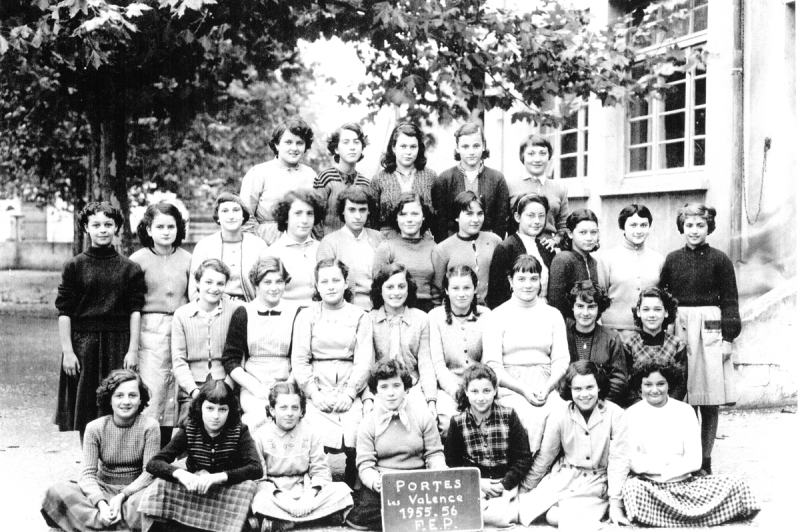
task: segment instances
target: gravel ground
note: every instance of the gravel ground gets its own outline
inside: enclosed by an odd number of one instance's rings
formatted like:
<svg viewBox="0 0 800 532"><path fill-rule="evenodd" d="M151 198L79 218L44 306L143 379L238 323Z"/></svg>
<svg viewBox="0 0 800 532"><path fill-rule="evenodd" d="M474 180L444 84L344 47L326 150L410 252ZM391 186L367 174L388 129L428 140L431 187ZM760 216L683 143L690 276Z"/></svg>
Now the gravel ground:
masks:
<svg viewBox="0 0 800 532"><path fill-rule="evenodd" d="M0 483L0 509L4 518L1 530L44 532L48 530L39 513L41 498L46 486L57 481L76 479L81 466L81 455L77 433L59 433L51 423L58 380L59 353L56 322L54 318L44 319L0 315L0 470L4 481ZM726 525L724 530L787 530L796 515L791 509L797 501L798 462L788 459L797 453L798 420L795 408L747 411L727 410L721 416L714 458L714 472L740 475L748 479L762 505L762 511L753 521ZM334 470L340 472L343 465L340 457L331 457ZM550 527L531 527L544 530Z"/></svg>

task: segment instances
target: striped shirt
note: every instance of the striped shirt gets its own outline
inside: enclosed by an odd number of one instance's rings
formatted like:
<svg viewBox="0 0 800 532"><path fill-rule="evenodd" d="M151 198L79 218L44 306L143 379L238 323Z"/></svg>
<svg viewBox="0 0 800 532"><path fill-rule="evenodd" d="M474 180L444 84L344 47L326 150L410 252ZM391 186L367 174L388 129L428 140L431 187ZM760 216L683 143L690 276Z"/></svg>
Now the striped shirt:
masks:
<svg viewBox="0 0 800 532"><path fill-rule="evenodd" d="M214 379L224 379L226 375L222 363L223 348L231 319L235 310L240 305L236 300L222 299L218 307L210 313L203 313L195 300L181 307L175 312L172 324L171 344L173 371L177 382L188 395L197 387L196 383L205 381L210 373Z"/></svg>
<svg viewBox="0 0 800 532"><path fill-rule="evenodd" d="M325 206L325 217L314 229L314 235L318 240L343 227L343 222L337 213L337 206L339 195L347 186L354 185L367 191L371 188L369 179L357 172L350 174L343 174L337 167L332 167L323 171L315 178L313 187Z"/></svg>
<svg viewBox="0 0 800 532"><path fill-rule="evenodd" d="M158 453L160 446L160 435L158 422L147 416L139 415L130 427L120 427L115 424L111 415L107 415L90 422L86 427L83 448L83 467L78 481L78 485L93 505L106 498L98 482L113 485L127 485L122 491L128 497L149 485L153 479L149 473L144 472L144 465Z"/></svg>

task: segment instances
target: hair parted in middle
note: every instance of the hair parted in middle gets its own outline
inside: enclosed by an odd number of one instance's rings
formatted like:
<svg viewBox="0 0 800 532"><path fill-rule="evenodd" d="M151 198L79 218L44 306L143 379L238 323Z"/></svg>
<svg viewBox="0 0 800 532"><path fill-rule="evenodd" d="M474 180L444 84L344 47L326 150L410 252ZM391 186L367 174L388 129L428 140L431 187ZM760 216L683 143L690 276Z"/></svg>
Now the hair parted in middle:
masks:
<svg viewBox="0 0 800 532"><path fill-rule="evenodd" d="M574 378L579 375L593 375L596 381L598 388L598 399L603 400L607 397L610 390L610 384L604 369L588 359L571 363L567 370L560 393L561 398L567 401L572 401L572 396L571 385Z"/></svg>
<svg viewBox="0 0 800 532"><path fill-rule="evenodd" d="M343 297L346 302L351 303L354 297L348 282L349 269L346 264L337 258L327 258L319 261L314 268L314 291L312 297L312 301L321 301L322 298L317 287L319 280L319 273L321 269L334 267L338 268L342 275L345 285Z"/></svg>
<svg viewBox="0 0 800 532"><path fill-rule="evenodd" d="M375 363L371 369L368 380L368 385L369 389L373 394L377 394L377 386L381 380L388 380L399 376L406 390L410 389L413 383L412 377L402 364L401 362L395 359L387 359L383 361Z"/></svg>
<svg viewBox="0 0 800 532"><path fill-rule="evenodd" d="M651 227L653 223L653 218L651 212L646 206L638 204L631 204L622 209L618 217L618 223L619 229L624 230L627 219L633 216L639 216L640 218L647 219Z"/></svg>
<svg viewBox="0 0 800 532"><path fill-rule="evenodd" d="M362 146L362 149L365 148L369 145L369 141L361 126L356 123L345 123L334 131L327 140L327 147L329 154L333 156L334 160L337 164L340 160L340 156L336 152L343 131L350 131L355 133ZM359 160L360 162L364 157L363 150Z"/></svg>
<svg viewBox="0 0 800 532"><path fill-rule="evenodd" d="M598 307L598 320L606 309L608 309L611 303L611 300L600 286L589 280L575 282L568 295L570 306L574 306L578 299L587 304L595 303Z"/></svg>
<svg viewBox="0 0 800 532"><path fill-rule="evenodd" d="M294 202L299 201L307 204L313 209L315 223L319 222L324 217L324 209L319 200L318 196L314 191L306 189L298 189L286 193L273 207L272 211L273 219L277 224L278 232L285 232L288 228L288 223L289 213Z"/></svg>
<svg viewBox="0 0 800 532"><path fill-rule="evenodd" d="M210 378L200 386L198 395L191 402L187 418L184 422L184 427L193 422L196 426L203 427L202 412L203 403L207 401L214 404L228 406L229 410L226 422L222 429L224 431L240 422L239 402L233 389L223 380L217 380Z"/></svg>
<svg viewBox="0 0 800 532"><path fill-rule="evenodd" d="M276 155L278 152L277 146L280 142L282 137L287 131L301 138L305 144L304 152L310 149L314 138L313 131L304 120L298 117L294 117L286 120L279 124L274 130L269 142L270 147Z"/></svg>
<svg viewBox="0 0 800 532"><path fill-rule="evenodd" d="M258 260L253 264L248 277L253 286L257 287L268 273L278 272L285 283L291 282L291 276L285 267L281 259L274 256L260 256Z"/></svg>
<svg viewBox="0 0 800 532"><path fill-rule="evenodd" d="M444 276L442 283L443 291L447 294L444 298L443 305L446 316L446 322L449 326L453 323L452 312L452 307L448 292L451 278L462 277L467 277L471 279L474 287L477 291L478 279L476 272L468 265L462 264L457 265L449 267ZM476 321L480 315L478 308L477 294L475 294L470 305L470 316L467 321Z"/></svg>
<svg viewBox="0 0 800 532"><path fill-rule="evenodd" d="M675 321L678 307L678 301L666 290L656 287L649 287L640 291L636 305L632 309L633 317L635 326L642 330L643 326L642 320L637 313L642 304L643 298L658 298L662 303L667 314L662 325L662 330L666 330L667 327Z"/></svg>
<svg viewBox="0 0 800 532"><path fill-rule="evenodd" d="M161 201L149 206L146 210L142 218L137 227L137 235L142 246L151 249L154 247L154 241L147 231L152 225L158 214L170 216L174 219L177 230L175 240L172 244L173 248L178 248L182 243L186 236L186 223L179 209L171 203L165 201Z"/></svg>
<svg viewBox="0 0 800 532"><path fill-rule="evenodd" d="M251 215L248 208L240 197L236 194L229 192L222 192L216 199L213 206L213 212L212 217L216 224L220 225L218 212L221 204L230 202L238 204L241 207L243 216L243 224L246 223L250 219Z"/></svg>
<svg viewBox="0 0 800 532"><path fill-rule="evenodd" d="M457 162L461 160L461 156L458 150L458 144L461 137L478 133L480 134L484 148L480 159L484 160L490 157L490 152L486 145L486 140L483 128L481 124L477 122L467 122L458 128L454 134L456 145L454 152L454 158Z"/></svg>
<svg viewBox="0 0 800 532"><path fill-rule="evenodd" d="M391 212L389 221L391 228L395 230L399 234L401 233L397 219L406 204L417 203L420 205L423 216L423 221L420 230L420 234L424 234L430 228L432 221L432 217L430 209L416 192L407 192L401 194L398 199Z"/></svg>
<svg viewBox="0 0 800 532"><path fill-rule="evenodd" d="M380 309L384 304L382 293L382 288L386 281L396 274L403 273L405 277L408 287L408 293L405 304L406 307L415 307L417 300L417 287L409 271L403 263L394 262L383 266L373 280L370 293L373 309Z"/></svg>
<svg viewBox="0 0 800 532"><path fill-rule="evenodd" d="M388 141L386 151L381 160L381 165L387 173L392 173L396 171L397 165L395 150L395 145L401 133L406 136L417 138L418 146L418 152L417 157L414 163L414 168L418 171L423 170L427 164L426 151L423 134L419 127L412 123L408 122L404 122L397 125L393 130Z"/></svg>
<svg viewBox="0 0 800 532"><path fill-rule="evenodd" d="M148 388L143 381L139 373L130 369L118 369L110 372L108 376L102 380L100 386L96 389L97 405L100 409L102 415L109 415L114 414L111 405L111 399L116 389L125 382L132 381L136 381L138 386L140 396L139 415L148 406L150 399L150 394Z"/></svg>
<svg viewBox="0 0 800 532"><path fill-rule="evenodd" d="M199 283L204 273L208 269L210 269L224 275L226 279L226 283L230 278L230 270L226 264L219 259L213 258L203 260L194 273L195 281Z"/></svg>
<svg viewBox="0 0 800 532"><path fill-rule="evenodd" d="M487 365L480 362L475 362L466 368L462 376L462 381L457 391L456 396L457 408L460 412L468 409L470 405L467 393L466 393L470 383L475 380L484 379L489 380L496 390L498 386L498 379L496 374L492 368Z"/></svg>

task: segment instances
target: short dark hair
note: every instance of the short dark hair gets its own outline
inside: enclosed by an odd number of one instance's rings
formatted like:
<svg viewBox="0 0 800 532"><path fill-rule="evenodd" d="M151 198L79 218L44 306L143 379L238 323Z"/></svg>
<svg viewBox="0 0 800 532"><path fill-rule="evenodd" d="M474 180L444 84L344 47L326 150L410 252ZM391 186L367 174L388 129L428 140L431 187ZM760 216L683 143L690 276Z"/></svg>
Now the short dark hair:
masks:
<svg viewBox="0 0 800 532"><path fill-rule="evenodd" d="M479 196L469 189L461 192L455 197L451 206L451 218L456 219L460 216L461 212L467 211L473 202L477 202L482 210L486 211L486 205L483 196Z"/></svg>
<svg viewBox="0 0 800 532"><path fill-rule="evenodd" d="M572 232L583 221L593 222L599 226L599 221L594 212L589 209L578 209L578 210L571 212L567 218L566 223L567 231ZM562 250L567 251L572 250L572 239L569 235L564 233L561 245ZM600 246L598 238L598 243L592 251L598 250Z"/></svg>
<svg viewBox="0 0 800 532"><path fill-rule="evenodd" d="M534 256L526 254L523 254L518 256L514 262L510 271L509 272L509 277L513 277L514 274L519 273L528 273L541 274L543 270L541 262Z"/></svg>
<svg viewBox="0 0 800 532"><path fill-rule="evenodd" d="M394 151L394 147L400 134L416 138L418 145L418 153L414 164L415 170L423 170L428 162L425 153L426 150L424 140L424 136L420 128L414 124L409 122L404 122L397 125L393 130L389 138L386 151L381 160L381 165L387 173L393 173L397 168L396 155Z"/></svg>
<svg viewBox="0 0 800 532"><path fill-rule="evenodd" d="M226 264L219 259L211 258L203 261L194 272L195 281L199 283L206 269L211 269L226 276L226 283L230 278L230 270Z"/></svg>
<svg viewBox="0 0 800 532"><path fill-rule="evenodd" d="M179 209L171 203L164 201L150 205L146 210L140 222L137 227L137 235L142 245L147 248L154 248L154 241L147 231L152 225L157 215L162 214L173 217L175 221L177 230L175 241L173 243L174 249L181 245L186 236L186 223Z"/></svg>
<svg viewBox="0 0 800 532"><path fill-rule="evenodd" d="M241 198L236 194L229 192L221 192L213 204L213 219L219 226L219 217L218 213L220 206L224 203L232 202L237 204L242 208L243 216L243 224L249 220L251 216L249 209Z"/></svg>
<svg viewBox="0 0 800 532"><path fill-rule="evenodd" d="M216 380L210 378L200 386L198 395L192 401L190 405L188 416L185 422L185 426L192 423L199 427L203 427L202 412L202 406L205 401L219 405L225 405L229 407L229 412L223 431L238 424L240 420L239 404L236 395L231 387L223 380Z"/></svg>
<svg viewBox="0 0 800 532"><path fill-rule="evenodd" d="M358 123L345 123L334 131L327 140L327 148L329 152L333 157L334 161L338 163L340 161L340 157L336 152L343 131L347 130L356 133L359 141L360 139L363 149L369 145L369 141L362 128ZM363 151L358 161L361 161L364 157Z"/></svg>
<svg viewBox="0 0 800 532"><path fill-rule="evenodd" d="M373 394L377 394L377 387L380 380L388 380L396 377L400 377L406 390L410 389L413 383L412 377L401 363L395 359L388 359L377 363L371 368L368 380L368 385L369 389Z"/></svg>
<svg viewBox="0 0 800 532"><path fill-rule="evenodd" d="M311 190L305 189L298 189L286 193L274 206L272 210L273 219L277 223L277 227L280 232L285 232L288 228L288 220L289 214L292 204L296 201L301 201L311 206L314 212L314 219L315 223L320 222L324 214L323 208L319 201L317 194Z"/></svg>
<svg viewBox="0 0 800 532"><path fill-rule="evenodd" d="M603 368L591 361L584 360L571 363L568 368L564 380L564 384L560 393L561 397L566 401L572 400L571 384L573 379L579 375L593 375L597 383L599 399L605 399L608 395L610 388L610 384L607 376Z"/></svg>
<svg viewBox="0 0 800 532"><path fill-rule="evenodd" d="M476 273L469 265L461 264L449 267L442 280L442 289L446 292L449 288L451 278L456 277L470 277L476 290L476 294L473 297L470 307L470 314L469 321L476 321L479 315L478 308L477 296L478 278ZM443 305L446 315L446 324L452 325L452 308L449 296L445 293L443 300Z"/></svg>
<svg viewBox="0 0 800 532"><path fill-rule="evenodd" d="M274 256L260 256L258 260L253 264L248 277L253 286L257 287L263 279L269 273L276 272L280 274L285 283L291 282L291 276L285 267L281 259Z"/></svg>
<svg viewBox="0 0 800 532"><path fill-rule="evenodd" d="M637 204L632 204L622 209L618 217L618 223L619 229L624 230L627 219L635 215L648 220L649 224L652 225L653 219L651 212L646 206Z"/></svg>
<svg viewBox="0 0 800 532"><path fill-rule="evenodd" d="M352 302L354 296L347 282L349 273L349 269L346 264L337 258L327 258L319 261L314 268L314 291L312 297L312 301L321 301L322 299L317 287L319 280L319 271L324 268L337 267L342 274L345 285L345 288L343 296L346 302Z"/></svg>
<svg viewBox="0 0 800 532"><path fill-rule="evenodd" d="M629 384L631 390L641 393L641 384L643 379L655 372L658 372L667 380L669 391L677 390L684 378L684 369L683 365L672 359L665 358L661 359L657 359L650 357L646 357L634 363L631 369L631 376Z"/></svg>
<svg viewBox="0 0 800 532"><path fill-rule="evenodd" d="M713 233L716 227L715 218L717 212L715 208L707 206L698 202L691 202L685 204L678 212L676 223L680 234L684 234L684 225L686 217L693 216L698 216L702 218L707 222L709 235Z"/></svg>
<svg viewBox="0 0 800 532"><path fill-rule="evenodd" d="M79 221L80 226L85 232L89 221L89 217L93 215L102 214L114 221L116 226L115 235L118 234L124 223L124 218L120 210L112 205L108 202L89 202L82 210L80 214Z"/></svg>
<svg viewBox="0 0 800 532"><path fill-rule="evenodd" d="M399 273L404 273L408 287L408 295L405 303L406 307L415 307L417 300L417 287L409 271L404 264L396 262L384 265L373 279L370 293L373 309L379 309L385 304L382 295L382 286L392 276Z"/></svg>
<svg viewBox="0 0 800 532"><path fill-rule="evenodd" d="M478 122L467 122L458 128L454 134L456 142L456 148L454 151L454 159L459 162L461 158L458 148L458 144L460 137L470 135L477 133L480 133L484 148L481 158L484 160L490 157L490 152L486 145L486 140L483 128Z"/></svg>
<svg viewBox="0 0 800 532"><path fill-rule="evenodd" d="M571 307L573 308L578 298L585 303L595 303L598 307L598 320L606 309L608 309L611 303L611 300L600 286L589 280L575 282L567 296Z"/></svg>
<svg viewBox="0 0 800 532"><path fill-rule="evenodd" d="M305 144L305 152L311 147L314 137L313 132L306 122L298 117L294 117L286 120L279 124L274 130L269 143L270 148L277 154L278 152L277 146L283 136L287 131L301 138Z"/></svg>
<svg viewBox="0 0 800 532"><path fill-rule="evenodd" d="M300 387L295 381L276 382L270 391L268 400L271 408L274 409L279 395L299 395L300 400L301 413L303 417L306 413L307 398L306 395Z"/></svg>
<svg viewBox="0 0 800 532"><path fill-rule="evenodd" d="M536 134L531 134L523 139L520 144L519 153L520 162L524 161L524 153L528 147L545 147L548 151L548 159L551 159L553 155L553 148L551 143L544 136Z"/></svg>
<svg viewBox="0 0 800 532"><path fill-rule="evenodd" d="M678 301L666 290L656 287L649 287L640 291L636 305L632 309L634 323L640 330L644 327L641 319L638 315L638 310L641 305L644 298L649 297L657 298L661 300L667 313L662 326L662 331L675 321L678 307Z"/></svg>
<svg viewBox="0 0 800 532"><path fill-rule="evenodd" d="M428 229L432 222L432 216L430 208L423 200L420 195L414 192L407 192L400 195L391 212L389 221L392 228L400 234L401 233L397 219L406 204L417 203L421 206L423 217L422 225L419 233L424 234Z"/></svg>
<svg viewBox="0 0 800 532"><path fill-rule="evenodd" d="M344 222L344 212L347 200L354 204L366 204L369 212L373 212L374 205L374 201L370 192L360 186L350 185L341 191L337 199L336 209L336 213L340 220Z"/></svg>
<svg viewBox="0 0 800 532"><path fill-rule="evenodd" d="M456 394L457 410L464 411L470 407L469 400L466 391L470 383L474 380L485 379L489 380L496 390L498 386L498 379L496 374L492 368L485 364L479 362L475 362L467 367L464 371L461 384L460 384Z"/></svg>
<svg viewBox="0 0 800 532"><path fill-rule="evenodd" d="M139 373L130 369L118 369L110 372L108 376L102 380L100 386L96 389L97 405L103 415L109 415L114 414L111 405L111 399L116 389L124 382L133 381L137 381L140 396L139 415L148 406L150 399L150 394L148 388L143 381Z"/></svg>

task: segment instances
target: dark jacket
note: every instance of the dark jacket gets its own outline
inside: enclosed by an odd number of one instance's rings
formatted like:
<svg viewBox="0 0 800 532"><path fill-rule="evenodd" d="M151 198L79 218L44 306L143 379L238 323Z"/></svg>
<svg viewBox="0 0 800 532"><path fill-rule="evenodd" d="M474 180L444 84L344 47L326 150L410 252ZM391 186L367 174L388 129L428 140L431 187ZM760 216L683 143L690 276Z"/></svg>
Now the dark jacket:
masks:
<svg viewBox="0 0 800 532"><path fill-rule="evenodd" d="M610 387L607 399L620 406L624 406L628 379L628 374L623 341L617 332L596 324L593 334L589 360L603 369L608 377ZM567 319L566 324L568 345L571 363L579 360L576 343L575 324L575 319Z"/></svg>
<svg viewBox="0 0 800 532"><path fill-rule="evenodd" d="M490 268L488 290L486 303L489 308L493 309L510 299L511 295L511 289L508 279L509 273L518 257L527 253L525 246L518 234L514 233L507 238L495 248ZM549 269L555 254L548 249L537 239L537 248L547 268Z"/></svg>

